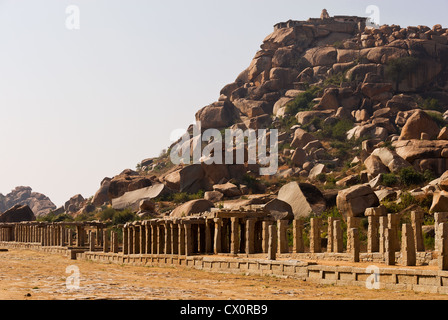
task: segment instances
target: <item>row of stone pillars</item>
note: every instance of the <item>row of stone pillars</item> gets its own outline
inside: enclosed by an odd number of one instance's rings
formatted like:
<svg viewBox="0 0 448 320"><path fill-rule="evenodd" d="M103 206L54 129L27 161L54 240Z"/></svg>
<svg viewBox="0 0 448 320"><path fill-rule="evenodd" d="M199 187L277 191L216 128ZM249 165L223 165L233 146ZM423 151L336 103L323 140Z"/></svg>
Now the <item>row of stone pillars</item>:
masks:
<svg viewBox="0 0 448 320"><path fill-rule="evenodd" d="M92 233L97 235L101 235L100 231L104 229L106 225L99 223L53 223L31 222L26 222L24 223L8 223L0 224L0 241L10 242L31 243L39 244L42 246L67 246L84 247L88 241L88 233ZM95 242L100 243L102 242L102 238L97 238ZM92 227L96 232L91 231Z"/></svg>

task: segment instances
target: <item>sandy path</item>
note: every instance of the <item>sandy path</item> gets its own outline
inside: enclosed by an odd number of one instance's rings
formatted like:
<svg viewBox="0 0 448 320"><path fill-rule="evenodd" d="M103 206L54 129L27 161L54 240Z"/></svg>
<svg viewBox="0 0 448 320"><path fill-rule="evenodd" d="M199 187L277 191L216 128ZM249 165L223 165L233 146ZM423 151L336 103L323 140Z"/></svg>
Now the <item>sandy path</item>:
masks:
<svg viewBox="0 0 448 320"><path fill-rule="evenodd" d="M103 264L86 261L74 261L58 255L22 250L10 250L0 253L0 299L17 300L89 299L140 300L210 300L236 299L241 300L311 300L374 299L410 299L414 300L433 299L448 299L448 295L417 293L406 291L371 290L357 287L341 287L313 284L299 280L260 276L231 275L207 272L183 268L136 267L111 264ZM66 279L73 274L66 272L66 268L74 264L80 271L80 289L70 291L66 286Z"/></svg>

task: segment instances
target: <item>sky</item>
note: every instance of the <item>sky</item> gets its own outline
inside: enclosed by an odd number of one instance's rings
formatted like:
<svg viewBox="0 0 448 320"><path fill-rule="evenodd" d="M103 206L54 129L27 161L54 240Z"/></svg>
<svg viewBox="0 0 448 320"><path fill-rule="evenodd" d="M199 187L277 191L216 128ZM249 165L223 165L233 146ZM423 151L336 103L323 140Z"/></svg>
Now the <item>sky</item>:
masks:
<svg viewBox="0 0 448 320"><path fill-rule="evenodd" d="M7 194L17 186L30 186L35 191L45 194L59 207L73 195L81 194L86 198L94 195L103 177L113 177L128 168L133 169L143 159L156 156L171 144L170 137L173 131L187 128L194 120L195 113L201 108L218 100L221 88L234 81L240 72L247 68L266 36L272 32L274 24L291 19L302 20L319 16L324 7L332 15L346 15L371 16L365 9L371 5L379 7L381 24L448 26L448 4L446 0L420 2L400 1L328 0L324 1L258 0L173 0L157 1L145 0L0 0L0 193ZM66 9L74 5L79 10L75 13ZM72 22L79 22L79 28L71 28Z"/></svg>

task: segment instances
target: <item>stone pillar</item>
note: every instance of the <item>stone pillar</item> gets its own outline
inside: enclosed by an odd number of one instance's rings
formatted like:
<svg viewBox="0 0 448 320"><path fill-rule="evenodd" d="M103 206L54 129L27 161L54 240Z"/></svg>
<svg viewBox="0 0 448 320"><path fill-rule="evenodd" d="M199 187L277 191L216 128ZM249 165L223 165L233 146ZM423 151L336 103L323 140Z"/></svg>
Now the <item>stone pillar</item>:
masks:
<svg viewBox="0 0 448 320"><path fill-rule="evenodd" d="M368 253L369 253L379 252L379 217L373 216L368 216L368 231L367 235L368 239L367 248Z"/></svg>
<svg viewBox="0 0 448 320"><path fill-rule="evenodd" d="M273 224L273 222L271 221L263 221L262 224L262 252L264 253L268 253L269 243L269 226ZM236 232L238 232L237 230Z"/></svg>
<svg viewBox="0 0 448 320"><path fill-rule="evenodd" d="M146 241L145 248L145 254L151 254L152 246L152 229L149 221L144 221L145 231L145 237Z"/></svg>
<svg viewBox="0 0 448 320"><path fill-rule="evenodd" d="M164 254L165 244L165 229L164 224L163 226L161 222L158 222L157 227L158 232L157 233L157 244L158 242L157 252L159 255L162 254Z"/></svg>
<svg viewBox="0 0 448 320"><path fill-rule="evenodd" d="M384 232L385 244L385 264L388 265L395 265L395 245L393 242L393 238L391 237L392 233L390 228L386 228Z"/></svg>
<svg viewBox="0 0 448 320"><path fill-rule="evenodd" d="M140 247L140 254L146 254L146 247L147 243L146 238L146 227L144 223L145 222L142 222L139 228L140 240L139 249Z"/></svg>
<svg viewBox="0 0 448 320"><path fill-rule="evenodd" d="M254 254L255 252L255 227L256 219L247 219L246 222L246 254Z"/></svg>
<svg viewBox="0 0 448 320"><path fill-rule="evenodd" d="M183 225L181 221L179 225L179 229L178 240L179 238L178 245L178 254L181 255L185 255L186 253L186 246L185 242L186 238L185 231L186 230L184 224Z"/></svg>
<svg viewBox="0 0 448 320"><path fill-rule="evenodd" d="M440 239L441 235L440 231L439 233L439 228L440 224L445 223L443 222L448 222L448 212L445 212L441 213L434 213L435 225L434 223L435 233L435 251L440 251L438 246L439 242L436 240Z"/></svg>
<svg viewBox="0 0 448 320"><path fill-rule="evenodd" d="M269 236L268 255L268 259L271 260L276 260L277 246L277 237L278 239L277 233L277 229L275 225L269 225Z"/></svg>
<svg viewBox="0 0 448 320"><path fill-rule="evenodd" d="M347 230L349 230L355 228L359 230L359 229L361 218L357 217L347 217Z"/></svg>
<svg viewBox="0 0 448 320"><path fill-rule="evenodd" d="M133 227L133 235L134 233L133 240L133 254L140 254L140 226L136 224L134 224Z"/></svg>
<svg viewBox="0 0 448 320"><path fill-rule="evenodd" d="M383 217L379 217L379 252L383 254L386 253L386 231L388 228L388 217L386 216L381 216Z"/></svg>
<svg viewBox="0 0 448 320"><path fill-rule="evenodd" d="M440 235L438 239L437 238L439 251L438 260L438 264L439 270L448 270L448 223L445 222L438 225L438 231Z"/></svg>
<svg viewBox="0 0 448 320"><path fill-rule="evenodd" d="M125 225L122 230L123 230L123 253L124 255L128 255L129 253L128 236L128 227L129 226Z"/></svg>
<svg viewBox="0 0 448 320"><path fill-rule="evenodd" d="M103 252L106 253L110 252L110 248L109 239L108 235L107 230L103 230Z"/></svg>
<svg viewBox="0 0 448 320"><path fill-rule="evenodd" d="M171 225L171 252L174 256L175 255L179 254L179 225L177 221L173 221L173 222Z"/></svg>
<svg viewBox="0 0 448 320"><path fill-rule="evenodd" d="M184 225L185 229L185 255L187 256L191 256L193 253L193 243L192 228L191 224L186 224ZM216 237L215 238L216 240Z"/></svg>
<svg viewBox="0 0 448 320"><path fill-rule="evenodd" d="M327 242L327 252L332 253L330 252L335 252L334 245L334 224L335 218L333 217L328 217L328 223Z"/></svg>
<svg viewBox="0 0 448 320"><path fill-rule="evenodd" d="M171 222L169 221L165 221L164 226L165 224L165 242L164 253L167 254L171 254Z"/></svg>
<svg viewBox="0 0 448 320"><path fill-rule="evenodd" d="M278 240L277 244L278 248L278 253L288 253L289 251L288 240L287 235L288 221L284 220L278 220L277 223Z"/></svg>
<svg viewBox="0 0 448 320"><path fill-rule="evenodd" d="M348 243L350 243L350 249L351 249L350 253L352 254L353 259L352 261L356 263L360 261L360 246L359 233L358 229L354 228L350 228L352 229L348 229Z"/></svg>
<svg viewBox="0 0 448 320"><path fill-rule="evenodd" d="M118 234L117 232L113 231L111 233L112 244L111 248L113 253L118 253L119 251Z"/></svg>
<svg viewBox="0 0 448 320"><path fill-rule="evenodd" d="M321 243L321 227L322 223L321 219L317 218L311 218L310 227L310 252L313 253L320 253L322 252Z"/></svg>
<svg viewBox="0 0 448 320"><path fill-rule="evenodd" d="M233 254L238 254L239 252L240 243L239 242L239 236L240 232L239 227L239 219L235 217L232 217L231 220L231 240L230 253Z"/></svg>
<svg viewBox="0 0 448 320"><path fill-rule="evenodd" d="M412 213L411 211L411 216L412 226L414 234L414 240L416 247L416 251L419 252L424 252L425 250L423 238L422 225L424 216L422 212L417 212L413 211Z"/></svg>
<svg viewBox="0 0 448 320"><path fill-rule="evenodd" d="M213 252L213 246L212 233L212 229L214 226L214 221L211 219L205 219L205 253L208 254L212 254Z"/></svg>
<svg viewBox="0 0 448 320"><path fill-rule="evenodd" d="M401 252L402 262L404 266L415 266L416 264L416 254L415 247L413 230L411 225L409 224L403 224L402 227L402 247Z"/></svg>
<svg viewBox="0 0 448 320"><path fill-rule="evenodd" d="M401 216L397 214L388 214L388 229L390 229L389 233L389 237L391 238L392 245L391 249L395 250L395 252L399 251L400 250L400 246L398 236L398 230Z"/></svg>
<svg viewBox="0 0 448 320"><path fill-rule="evenodd" d="M333 246L334 252L339 253L343 253L344 248L343 247L343 234L342 230L341 221L340 220L337 220L333 221Z"/></svg>
<svg viewBox="0 0 448 320"><path fill-rule="evenodd" d="M95 250L95 234L94 232L90 232L89 235L89 251L94 252Z"/></svg>
<svg viewBox="0 0 448 320"><path fill-rule="evenodd" d="M304 252L303 233L303 222L300 220L294 220L293 223L293 252L296 253L302 253Z"/></svg>
<svg viewBox="0 0 448 320"><path fill-rule="evenodd" d="M151 225L151 239L152 237L151 244L151 253L152 255L156 255L158 252L158 227L156 222L152 220Z"/></svg>
<svg viewBox="0 0 448 320"><path fill-rule="evenodd" d="M134 227L131 223L129 226L128 233L128 248L129 246L128 253L131 255L135 253L134 241L135 233Z"/></svg>
<svg viewBox="0 0 448 320"><path fill-rule="evenodd" d="M220 218L216 218L214 219L215 223L215 227L214 242L214 252L215 254L222 253L222 241L221 237L222 223L222 219Z"/></svg>
<svg viewBox="0 0 448 320"><path fill-rule="evenodd" d="M60 227L60 246L65 246L66 242L66 232L65 232L66 230L64 226L60 226L59 229Z"/></svg>

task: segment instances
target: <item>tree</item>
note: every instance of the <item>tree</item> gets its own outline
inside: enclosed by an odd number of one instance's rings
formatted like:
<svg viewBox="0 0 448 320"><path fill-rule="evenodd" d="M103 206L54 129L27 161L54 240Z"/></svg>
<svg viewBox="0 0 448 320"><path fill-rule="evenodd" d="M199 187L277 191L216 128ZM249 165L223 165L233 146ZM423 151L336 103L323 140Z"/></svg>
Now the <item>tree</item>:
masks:
<svg viewBox="0 0 448 320"><path fill-rule="evenodd" d="M419 63L419 59L414 57L403 57L392 60L387 64L386 69L386 74L389 78L395 82L395 90L399 92L399 86L401 81L402 81L417 67Z"/></svg>

